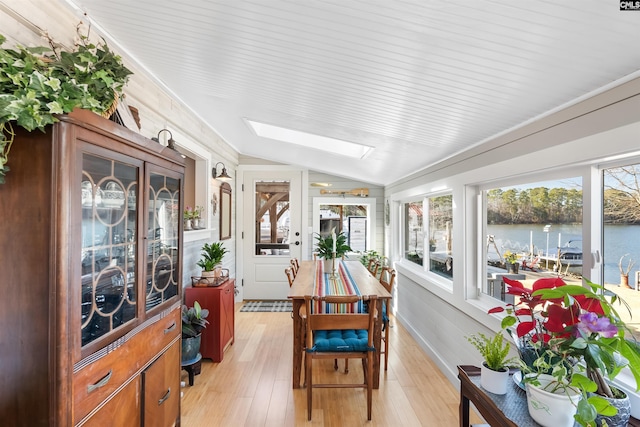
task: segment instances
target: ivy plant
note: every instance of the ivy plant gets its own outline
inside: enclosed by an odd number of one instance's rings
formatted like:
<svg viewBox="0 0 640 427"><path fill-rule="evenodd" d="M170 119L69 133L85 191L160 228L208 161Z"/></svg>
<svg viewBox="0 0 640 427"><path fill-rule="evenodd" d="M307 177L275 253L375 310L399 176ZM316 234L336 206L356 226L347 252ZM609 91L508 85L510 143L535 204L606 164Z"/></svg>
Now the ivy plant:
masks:
<svg viewBox="0 0 640 427"><path fill-rule="evenodd" d="M70 112L75 108L89 109L101 115L110 109L121 95L123 88L132 72L123 65L121 57L111 51L104 40L97 44L91 43L87 35L81 34L81 24L77 26L78 41L72 51L65 51L47 35L49 47L29 47L17 46L13 49L3 48L6 38L0 33L0 184L4 183L5 175L9 169L7 165L9 152L15 136L13 126L19 126L28 131L39 130L44 131L46 126L57 121L56 115Z"/></svg>

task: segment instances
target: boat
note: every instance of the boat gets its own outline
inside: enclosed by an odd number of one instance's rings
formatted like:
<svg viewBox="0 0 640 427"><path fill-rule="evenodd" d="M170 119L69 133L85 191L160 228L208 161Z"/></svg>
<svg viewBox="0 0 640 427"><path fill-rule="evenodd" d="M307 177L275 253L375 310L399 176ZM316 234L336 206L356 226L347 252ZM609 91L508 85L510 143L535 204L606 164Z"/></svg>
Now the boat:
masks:
<svg viewBox="0 0 640 427"><path fill-rule="evenodd" d="M582 266L583 262L582 241L580 240L570 240L563 246L558 248L558 257L562 265L574 267L575 266Z"/></svg>
<svg viewBox="0 0 640 427"><path fill-rule="evenodd" d="M583 263L582 240L577 239L567 241L563 246L557 247L556 253L551 252L546 256L540 256L539 258L541 263L547 262L547 263L555 265L559 260L561 266L566 268L573 267L581 267ZM558 267L554 267L555 270Z"/></svg>

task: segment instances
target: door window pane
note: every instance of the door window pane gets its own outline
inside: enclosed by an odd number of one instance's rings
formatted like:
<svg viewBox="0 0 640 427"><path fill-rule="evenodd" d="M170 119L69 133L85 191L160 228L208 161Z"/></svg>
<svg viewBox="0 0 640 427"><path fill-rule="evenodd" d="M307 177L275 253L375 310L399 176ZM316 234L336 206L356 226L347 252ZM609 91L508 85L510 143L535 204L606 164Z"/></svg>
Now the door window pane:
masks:
<svg viewBox="0 0 640 427"><path fill-rule="evenodd" d="M603 212L603 266L604 286L621 296L631 306L631 316L624 307L618 311L637 339L640 338L640 285L640 163L621 167L604 169Z"/></svg>
<svg viewBox="0 0 640 427"><path fill-rule="evenodd" d="M256 197L255 204L255 254L267 256L290 256L289 244L290 216L289 206L290 196L290 181L257 181L255 192Z"/></svg>
<svg viewBox="0 0 640 427"><path fill-rule="evenodd" d="M579 283L582 272L582 214L583 210L582 179L577 177L554 181L534 182L524 185L494 188L484 192L486 210L485 214L486 240L486 278L482 292L498 299L513 303L513 297L505 294L505 288L502 278L506 276L529 284L539 277L561 276L567 282Z"/></svg>
<svg viewBox="0 0 640 427"><path fill-rule="evenodd" d="M180 180L160 174L152 173L150 177L149 195L147 264L146 299L146 310L148 311L178 294L178 287L179 259L178 252L179 230L179 223L182 219L179 209L180 203Z"/></svg>
<svg viewBox="0 0 640 427"><path fill-rule="evenodd" d="M331 231L335 228L336 233L344 232L347 237L347 243L354 252L362 252L368 250L367 234L368 220L368 205L344 204L328 204L326 205L320 205L320 236L325 237L331 234Z"/></svg>

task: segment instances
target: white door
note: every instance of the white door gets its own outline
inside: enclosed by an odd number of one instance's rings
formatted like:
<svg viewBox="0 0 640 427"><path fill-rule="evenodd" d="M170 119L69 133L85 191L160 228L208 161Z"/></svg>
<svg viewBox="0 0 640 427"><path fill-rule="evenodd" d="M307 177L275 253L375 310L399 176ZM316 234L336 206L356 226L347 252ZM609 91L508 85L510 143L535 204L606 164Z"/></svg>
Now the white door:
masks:
<svg viewBox="0 0 640 427"><path fill-rule="evenodd" d="M243 300L262 299L277 300L286 299L289 289L284 270L290 263L291 258L301 259L303 242L302 223L302 182L303 172L298 170L284 170L282 171L245 171L243 175L243 227L242 240Z"/></svg>

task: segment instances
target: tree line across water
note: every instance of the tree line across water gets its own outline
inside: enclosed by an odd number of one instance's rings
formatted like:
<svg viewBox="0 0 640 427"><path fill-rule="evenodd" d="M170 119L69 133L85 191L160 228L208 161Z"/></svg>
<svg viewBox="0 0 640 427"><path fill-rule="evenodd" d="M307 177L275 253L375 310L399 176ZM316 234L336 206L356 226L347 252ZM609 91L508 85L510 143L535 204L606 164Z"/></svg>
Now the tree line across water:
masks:
<svg viewBox="0 0 640 427"><path fill-rule="evenodd" d="M559 224L582 223L582 190L571 190L539 187L525 190L519 190L511 189L503 191L499 189L489 191L487 199L488 205L488 223L493 224L542 224L551 223ZM613 189L606 189L604 195L603 215L605 224L640 224L640 195L636 197L622 191Z"/></svg>

